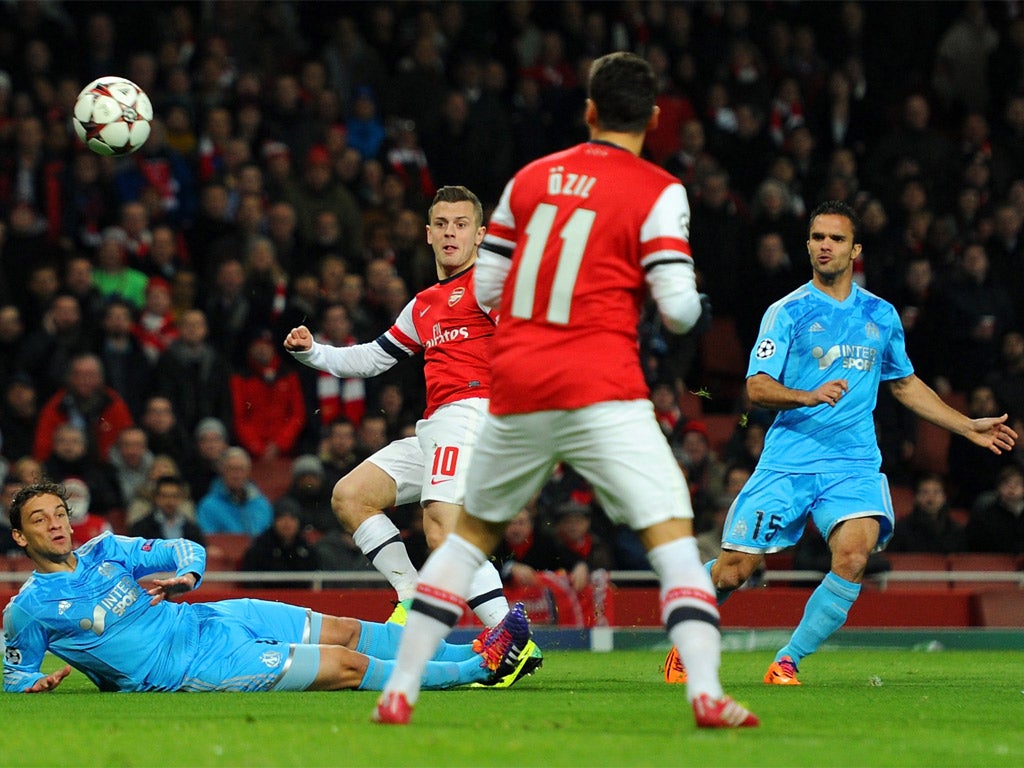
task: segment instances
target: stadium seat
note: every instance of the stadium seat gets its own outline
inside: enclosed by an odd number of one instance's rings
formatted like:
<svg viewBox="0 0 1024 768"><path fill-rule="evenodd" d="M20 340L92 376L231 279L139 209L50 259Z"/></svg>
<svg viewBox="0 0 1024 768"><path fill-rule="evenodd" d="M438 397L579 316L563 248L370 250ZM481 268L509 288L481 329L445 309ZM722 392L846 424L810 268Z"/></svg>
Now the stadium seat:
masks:
<svg viewBox="0 0 1024 768"><path fill-rule="evenodd" d="M953 553L948 558L950 572L964 573L973 572L980 574L984 572L992 572L1013 573L1017 576L1017 556L1012 554L992 553ZM987 580L981 575L976 579L952 581L955 587L1011 589L1018 589L1017 584L1011 581Z"/></svg>
<svg viewBox="0 0 1024 768"><path fill-rule="evenodd" d="M749 351L742 347L737 336L733 318L716 316L712 320L710 329L700 340L700 358L704 380L694 384L709 391L713 402L730 403L740 397L744 384L748 361Z"/></svg>
<svg viewBox="0 0 1024 768"><path fill-rule="evenodd" d="M946 555L935 553L910 553L884 552L885 556L892 566L892 570L874 577L886 591L903 590L947 590L950 582L945 578L924 581L895 579L890 578L891 572L900 573L916 571L944 572L948 571L948 561Z"/></svg>
<svg viewBox="0 0 1024 768"><path fill-rule="evenodd" d="M252 470L252 479L262 492L274 503L288 488L292 479L292 459L284 457L272 459L257 459L253 461Z"/></svg>
<svg viewBox="0 0 1024 768"><path fill-rule="evenodd" d="M724 456L725 450L729 442L738 426L738 417L735 413L719 414L705 414L701 420L708 426L708 438L712 449L720 459Z"/></svg>
<svg viewBox="0 0 1024 768"><path fill-rule="evenodd" d="M242 558L253 538L246 534L215 533L206 535L207 565L207 570L214 571L231 571L240 570Z"/></svg>
<svg viewBox="0 0 1024 768"><path fill-rule="evenodd" d="M890 484L890 490L895 516L897 520L907 515L912 511L914 504L914 491L912 487Z"/></svg>

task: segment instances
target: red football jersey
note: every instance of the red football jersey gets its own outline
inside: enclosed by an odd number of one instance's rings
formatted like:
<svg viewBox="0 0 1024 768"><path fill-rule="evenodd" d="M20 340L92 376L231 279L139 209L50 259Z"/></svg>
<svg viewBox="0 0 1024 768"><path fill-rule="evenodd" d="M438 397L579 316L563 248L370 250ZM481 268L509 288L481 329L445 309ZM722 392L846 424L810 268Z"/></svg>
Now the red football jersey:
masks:
<svg viewBox="0 0 1024 768"><path fill-rule="evenodd" d="M689 208L685 191L675 177L624 149L604 142L589 142L529 163L510 180L492 217L482 248L497 253L512 254L511 268L503 288L499 323L493 346L491 412L501 414L577 408L604 401L647 398L648 390L639 361L638 322L646 291L645 270L662 263L691 260L688 238Z"/></svg>
<svg viewBox="0 0 1024 768"><path fill-rule="evenodd" d="M475 299L472 267L452 277L441 281L421 291L402 311L392 327L377 341L387 349L388 341L398 348L387 350L396 357L407 356L423 351L424 356L424 373L427 392L426 419L441 405L468 398L489 398L491 377L489 364L496 313L483 310Z"/></svg>

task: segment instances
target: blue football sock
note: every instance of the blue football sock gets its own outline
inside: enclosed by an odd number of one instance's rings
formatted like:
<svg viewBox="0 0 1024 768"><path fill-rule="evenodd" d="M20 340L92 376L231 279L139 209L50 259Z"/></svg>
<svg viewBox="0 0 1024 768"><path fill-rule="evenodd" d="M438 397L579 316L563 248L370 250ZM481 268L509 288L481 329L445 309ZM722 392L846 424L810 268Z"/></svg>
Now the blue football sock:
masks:
<svg viewBox="0 0 1024 768"><path fill-rule="evenodd" d="M399 624L358 621L361 627L359 640L355 649L357 652L379 659L392 659L396 657L403 628Z"/></svg>
<svg viewBox="0 0 1024 768"><path fill-rule="evenodd" d="M860 584L847 581L830 571L814 591L808 601L802 618L786 646L781 649L776 656L776 661L785 656L790 656L797 665L802 659L817 650L821 644L845 623L849 611L859 594L861 588Z"/></svg>
<svg viewBox="0 0 1024 768"><path fill-rule="evenodd" d="M425 690L443 689L475 682L482 682L488 678L489 670L481 666L479 657L474 657L461 662L447 661L431 661L426 664L422 679L421 688ZM371 657L368 661L368 666L363 678L358 687L359 690L382 690L397 663L392 660L375 659Z"/></svg>

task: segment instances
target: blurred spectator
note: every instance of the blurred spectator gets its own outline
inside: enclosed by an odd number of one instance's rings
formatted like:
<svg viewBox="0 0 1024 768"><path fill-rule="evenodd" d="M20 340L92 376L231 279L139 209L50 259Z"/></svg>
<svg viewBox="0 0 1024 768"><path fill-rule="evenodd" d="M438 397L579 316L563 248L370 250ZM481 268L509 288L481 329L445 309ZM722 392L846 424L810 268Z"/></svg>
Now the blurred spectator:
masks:
<svg viewBox="0 0 1024 768"><path fill-rule="evenodd" d="M666 382L658 382L651 389L650 398L654 407L655 416L666 438L672 435L678 423L686 418L681 411L675 391L671 384Z"/></svg>
<svg viewBox="0 0 1024 768"><path fill-rule="evenodd" d="M355 197L333 177L330 155L324 147L317 145L310 149L305 157L304 172L301 181L292 185L285 194L285 198L294 208L298 216L300 234L304 241L310 243L315 240L315 222L320 211L329 210L337 214L342 233L341 240L345 248L341 254L347 259L355 258L362 250L362 231L359 207Z"/></svg>
<svg viewBox="0 0 1024 768"><path fill-rule="evenodd" d="M566 568L561 551L550 534L538 526L533 511L524 508L508 523L503 540L496 550L494 556L498 564L503 581L513 586L524 587L541 586L538 571L555 571Z"/></svg>
<svg viewBox="0 0 1024 768"><path fill-rule="evenodd" d="M990 371L984 382L991 387L997 402L1013 416L1024 417L1024 334L1016 330L1011 330L1002 336L999 365Z"/></svg>
<svg viewBox="0 0 1024 768"><path fill-rule="evenodd" d="M950 439L948 450L948 478L951 488L951 502L954 506L971 508L980 494L993 488L1001 468L1009 462L1006 454L997 455L988 451L978 451L975 446L962 436L953 433ZM979 384L969 391L967 401L967 414L972 418L1000 416L1005 410L997 400L991 387Z"/></svg>
<svg viewBox="0 0 1024 768"><path fill-rule="evenodd" d="M299 235L297 214L293 206L288 202L281 200L274 200L266 211L267 228L266 235L272 242L278 262L293 277L314 266L306 256L304 244Z"/></svg>
<svg viewBox="0 0 1024 768"><path fill-rule="evenodd" d="M20 311L14 303L0 303L0 390L4 390L12 378L18 371L17 367L25 337L25 330ZM0 272L0 279L2 279L2 272Z"/></svg>
<svg viewBox="0 0 1024 768"><path fill-rule="evenodd" d="M247 360L248 367L245 372L232 374L230 382L235 432L240 445L254 457L261 459L271 459L294 455L297 443L305 425L306 413L301 382L296 371L283 365L277 344L267 332L248 343Z"/></svg>
<svg viewBox="0 0 1024 768"><path fill-rule="evenodd" d="M332 489L338 480L357 466L359 462L359 458L356 452L356 431L354 425L344 417L339 417L324 427L324 436L320 443L318 455L324 472L324 483L327 489Z"/></svg>
<svg viewBox="0 0 1024 768"><path fill-rule="evenodd" d="M910 513L896 521L893 536L887 547L890 552L932 552L946 554L966 550L966 540L964 527L951 517L942 477L934 473L927 473L918 478L915 484L914 505Z"/></svg>
<svg viewBox="0 0 1024 768"><path fill-rule="evenodd" d="M973 243L966 246L963 253L960 273L945 293L947 310L947 342L946 359L949 366L949 377L955 389L964 390L977 384L998 361L1000 336L1015 325L1015 312L1004 286L993 279L986 250L980 243Z"/></svg>
<svg viewBox="0 0 1024 768"><path fill-rule="evenodd" d="M961 109L986 109L989 101L988 63L999 42L997 30L988 22L985 3L973 0L963 4L962 13L944 33L938 43L931 82L932 88L950 111Z"/></svg>
<svg viewBox="0 0 1024 768"><path fill-rule="evenodd" d="M286 323L282 320L287 309L288 275L278 260L273 242L269 238L258 236L250 241L244 261L246 279L245 290L250 302L250 321L254 332L272 331L276 337Z"/></svg>
<svg viewBox="0 0 1024 768"><path fill-rule="evenodd" d="M994 484L994 489L979 497L971 509L966 531L968 550L976 552L1005 552L1015 554L1024 554L1024 470L1014 464L1003 468L999 473Z"/></svg>
<svg viewBox="0 0 1024 768"><path fill-rule="evenodd" d="M211 181L204 184L199 193L199 205L195 220L187 230L187 242L192 268L205 283L212 275L213 268L221 255L215 246L234 236L238 229L230 214L228 191L224 184L215 181Z"/></svg>
<svg viewBox="0 0 1024 768"><path fill-rule="evenodd" d="M72 358L90 350L92 341L82 329L80 305L74 296L61 294L55 297L43 315L41 325L25 337L17 367L29 375L35 383L41 400L49 399L63 384Z"/></svg>
<svg viewBox="0 0 1024 768"><path fill-rule="evenodd" d="M806 266L806 246L801 243L795 251L790 251L781 232L768 228L756 238L752 264L747 265L743 272L744 280L738 284L736 292L737 298L735 313L737 339L744 350L752 349L755 344L762 317L769 306L806 282L810 276ZM790 257L792 252L804 256L796 266Z"/></svg>
<svg viewBox="0 0 1024 768"><path fill-rule="evenodd" d="M299 373L304 383L309 413L318 414L321 424L327 424L342 415L358 426L362 421L365 410L366 389L362 378L339 379L331 374L303 367ZM357 343L347 311L342 304L332 304L323 309L319 332L314 337L317 342L339 347L352 346Z"/></svg>
<svg viewBox="0 0 1024 768"><path fill-rule="evenodd" d="M38 416L38 405L36 389L30 377L24 374L15 374L5 386L3 406L0 410L0 434L3 438L3 445L0 454L12 462L32 454Z"/></svg>
<svg viewBox="0 0 1024 768"><path fill-rule="evenodd" d="M128 242L126 233L120 227L108 227L103 231L96 258L96 263L92 279L102 295L106 298L116 296L126 301L137 310L143 306L145 299L145 291L148 279L144 273L128 265Z"/></svg>
<svg viewBox="0 0 1024 768"><path fill-rule="evenodd" d="M142 417L144 399L150 388L152 365L139 341L133 334L135 327L131 306L122 299L115 297L110 299L103 313L101 334L98 338L96 352L102 364L108 385L120 395L125 402L134 420Z"/></svg>
<svg viewBox="0 0 1024 768"><path fill-rule="evenodd" d="M139 343L150 368L155 366L160 357L167 348L180 334L173 309L170 283L163 276L151 276L148 281L145 294L145 300L137 322L131 330Z"/></svg>
<svg viewBox="0 0 1024 768"><path fill-rule="evenodd" d="M124 505L113 469L108 463L89 456L87 452L85 435L82 429L70 423L64 423L55 428L53 435L53 450L42 466L46 476L61 483L69 478L76 478L87 485L91 495L91 507L96 513L105 515L114 510L123 509Z"/></svg>
<svg viewBox="0 0 1024 768"><path fill-rule="evenodd" d="M252 480L252 462L247 452L241 447L231 447L226 451L221 463L219 477L212 482L209 491L197 503L197 521L205 534L218 533L244 533L256 537L270 526L272 514L271 503Z"/></svg>
<svg viewBox="0 0 1024 768"><path fill-rule="evenodd" d="M698 254L695 265L699 278L699 285L713 300L716 313L733 317L737 304L738 279L744 254L749 253L750 239L748 223L730 190L728 174L722 171L711 171L700 186L700 195L691 202L690 242L694 254Z"/></svg>
<svg viewBox="0 0 1024 768"><path fill-rule="evenodd" d="M931 109L925 96L913 92L903 102L901 123L881 138L868 160L867 181L869 188L879 190L890 189L912 173L928 179L932 190L949 190L953 188L954 170L951 160L956 156L952 144L944 134L931 124Z"/></svg>
<svg viewBox="0 0 1024 768"><path fill-rule="evenodd" d="M127 501L126 525L129 527L152 511L157 478L168 476L181 477L179 466L173 458L164 454L155 454L148 470L146 481L137 489L134 497ZM195 510L193 501L189 498L183 505L183 512L190 520L195 521Z"/></svg>
<svg viewBox="0 0 1024 768"><path fill-rule="evenodd" d="M115 190L108 176L101 170L102 158L91 152L77 152L66 172L68 176L61 187L62 233L70 242L71 247L89 253L95 252L100 242L100 232L114 220L117 201Z"/></svg>
<svg viewBox="0 0 1024 768"><path fill-rule="evenodd" d="M608 544L591 529L592 510L588 494L572 496L554 509L554 537L571 585L578 591L582 590L590 584L590 577L593 572L600 569L611 570L615 567L612 550Z"/></svg>
<svg viewBox="0 0 1024 768"><path fill-rule="evenodd" d="M291 498L283 497L274 505L272 523L256 537L244 554L242 561L242 570L264 572L302 572L319 570L320 564L317 554L303 534L299 507ZM249 588L309 588L312 583L301 581L259 581L249 584Z"/></svg>
<svg viewBox="0 0 1024 768"><path fill-rule="evenodd" d="M226 425L231 423L231 402L229 384L231 370L227 362L207 340L208 326L205 314L199 310L187 310L179 320L180 337L174 341L160 357L154 372L154 391L171 400L177 419L186 432L191 432L202 419L209 417L217 418Z"/></svg>
<svg viewBox="0 0 1024 768"><path fill-rule="evenodd" d="M694 531L702 531L706 526L706 516L710 514L721 491L725 467L711 448L707 424L697 419L690 419L678 425L669 441L675 456L687 479L694 512Z"/></svg>
<svg viewBox="0 0 1024 768"><path fill-rule="evenodd" d="M363 158L377 157L381 150L385 139L385 128L378 111L376 96L371 86L363 85L354 89L352 114L346 124L348 132L348 145L357 150Z"/></svg>
<svg viewBox="0 0 1024 768"><path fill-rule="evenodd" d="M239 258L229 256L221 260L215 268L213 283L203 302L203 306L209 329L208 341L232 369L244 369L248 340L254 335L253 308L246 291L246 278L244 266Z"/></svg>
<svg viewBox="0 0 1024 768"><path fill-rule="evenodd" d="M387 423L387 434L389 442L398 439L410 425L414 428L423 409L414 409L408 405L403 389L399 384L391 382L381 384L377 398L377 412L384 416Z"/></svg>
<svg viewBox="0 0 1024 768"><path fill-rule="evenodd" d="M898 312L905 337L906 349L915 367L915 371L922 380L941 391L950 389L948 382L938 383L937 379L946 369L942 343L946 322L945 314L947 310L941 286L929 259L921 254L907 261L902 279L890 299Z"/></svg>
<svg viewBox="0 0 1024 768"><path fill-rule="evenodd" d="M667 171L677 177L687 190L691 200L700 194L700 181L714 165L715 160L706 150L706 134L702 123L697 118L692 118L679 125L679 148L665 160L664 166Z"/></svg>
<svg viewBox="0 0 1024 768"><path fill-rule="evenodd" d="M68 369L66 385L55 393L43 406L40 412L33 450L33 455L39 460L44 460L50 455L53 445L53 431L61 424L70 423L83 426L87 452L91 456L105 461L120 431L134 423L125 401L111 388L105 385L102 363L96 355L85 353L72 358Z"/></svg>
<svg viewBox="0 0 1024 768"><path fill-rule="evenodd" d="M78 300L81 316L82 331L90 338L94 338L98 332L103 314L108 302L107 298L101 293L94 282L92 262L86 256L77 255L69 258L65 265L63 287L65 292L71 294Z"/></svg>
<svg viewBox="0 0 1024 768"><path fill-rule="evenodd" d="M190 484L192 498L201 498L207 493L212 482L219 474L219 466L229 446L227 429L221 421L211 416L201 420L193 432L193 440L190 446L189 459L184 466L185 470L185 477Z"/></svg>
<svg viewBox="0 0 1024 768"><path fill-rule="evenodd" d="M109 462L114 470L122 500L122 506L126 506L138 494L139 490L147 481L154 457L149 448L145 431L141 428L132 426L123 429L110 452Z"/></svg>
<svg viewBox="0 0 1024 768"><path fill-rule="evenodd" d="M357 429L356 452L360 462L388 444L387 431L387 422L381 414L368 413L362 420Z"/></svg>
<svg viewBox="0 0 1024 768"><path fill-rule="evenodd" d="M190 454L190 445L187 431L179 421L175 412L173 402L168 398L158 394L147 398L139 424L145 433L148 446L153 453L170 456L180 466L184 466Z"/></svg>
<svg viewBox="0 0 1024 768"><path fill-rule="evenodd" d="M130 526L128 535L149 539L169 539L184 538L205 546L205 537L198 525L185 514L188 498L187 484L179 477L174 475L164 475L156 479L154 486L152 504L150 512Z"/></svg>
<svg viewBox="0 0 1024 768"><path fill-rule="evenodd" d="M67 492L67 496L69 517L72 528L72 542L75 547L81 546L91 539L103 533L114 531L111 525L104 517L90 513L91 501L90 486L82 479L75 477L68 477L61 479Z"/></svg>

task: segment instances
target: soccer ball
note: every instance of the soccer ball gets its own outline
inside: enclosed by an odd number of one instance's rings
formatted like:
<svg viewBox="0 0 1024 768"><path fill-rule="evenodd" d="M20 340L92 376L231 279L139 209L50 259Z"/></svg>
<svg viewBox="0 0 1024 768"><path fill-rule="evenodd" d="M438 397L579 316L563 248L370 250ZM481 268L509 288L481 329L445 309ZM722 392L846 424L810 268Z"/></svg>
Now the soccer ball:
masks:
<svg viewBox="0 0 1024 768"><path fill-rule="evenodd" d="M153 110L149 97L138 85L122 77L108 76L97 79L84 88L77 97L74 109L73 124L75 131L84 144L95 153L106 156L114 156L131 154L140 148L150 135Z"/></svg>

